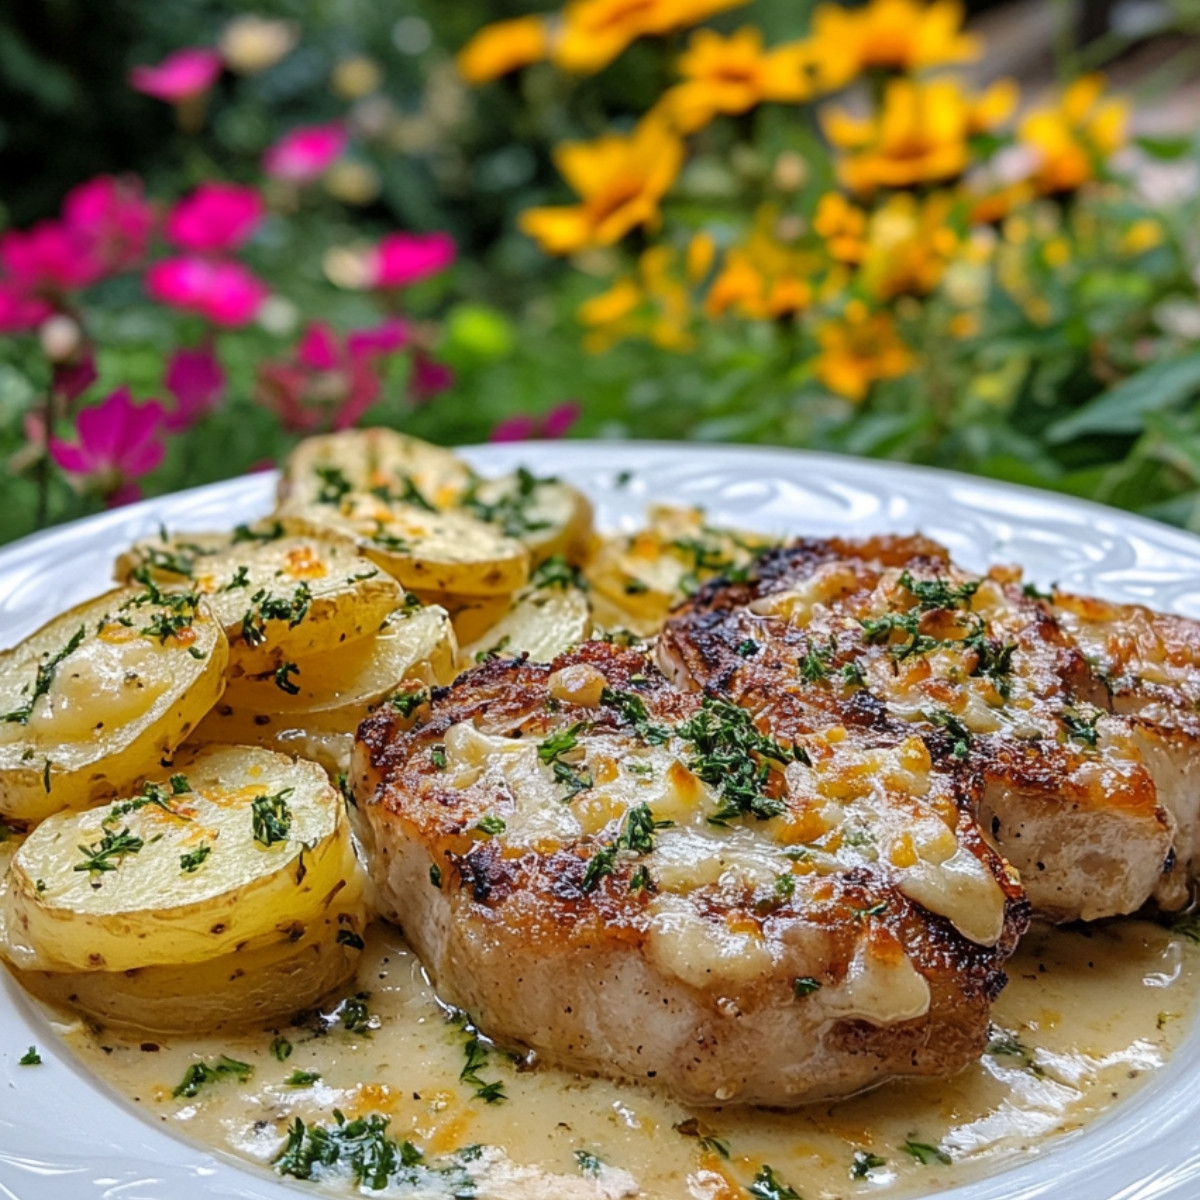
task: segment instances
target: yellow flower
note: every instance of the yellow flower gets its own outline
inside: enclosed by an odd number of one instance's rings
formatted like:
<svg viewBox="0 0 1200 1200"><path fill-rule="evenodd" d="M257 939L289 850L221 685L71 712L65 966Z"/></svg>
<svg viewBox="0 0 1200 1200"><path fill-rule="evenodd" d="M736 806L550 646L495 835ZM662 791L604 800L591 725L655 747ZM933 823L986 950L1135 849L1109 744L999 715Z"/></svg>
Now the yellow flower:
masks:
<svg viewBox="0 0 1200 1200"><path fill-rule="evenodd" d="M479 85L546 58L549 49L549 38L546 22L539 16L526 16L487 25L458 53L457 62L459 72L468 83Z"/></svg>
<svg viewBox="0 0 1200 1200"><path fill-rule="evenodd" d="M816 255L808 251L794 249L780 242L772 232L777 216L770 207L760 210L746 242L728 251L706 297L705 312L712 319L732 310L749 319L760 320L781 318L807 309L813 302L813 284L821 265Z"/></svg>
<svg viewBox="0 0 1200 1200"><path fill-rule="evenodd" d="M859 277L867 292L881 300L889 300L901 295L926 295L936 287L959 245L959 238L951 224L955 200L947 193L936 193L922 202L908 192L895 194L871 215Z"/></svg>
<svg viewBox="0 0 1200 1200"><path fill-rule="evenodd" d="M691 133L710 123L715 116L741 114L763 102L802 103L813 96L819 83L819 65L808 42L790 43L765 52L760 30L748 26L726 38L706 28L693 34L686 52L680 58L679 69L684 81L667 91L661 102L681 133Z"/></svg>
<svg viewBox="0 0 1200 1200"><path fill-rule="evenodd" d="M828 321L818 326L816 335L822 350L813 364L817 377L833 391L853 401L862 401L874 381L899 377L913 368L914 358L896 332L893 318L885 312L870 313L860 301L849 303L842 318Z"/></svg>
<svg viewBox="0 0 1200 1200"><path fill-rule="evenodd" d="M1058 106L1039 109L1027 115L1018 128L1018 140L1034 154L1036 163L1032 178L1036 190L1047 195L1073 191L1096 176L1098 161L1116 152L1125 142L1128 107L1124 101L1113 98L1102 99L1103 79L1098 74L1079 78L1066 89Z"/></svg>
<svg viewBox="0 0 1200 1200"><path fill-rule="evenodd" d="M637 38L665 34L694 25L717 13L746 4L749 0L572 0L563 11L561 29L552 53L555 63L564 69L579 74L591 74L603 69Z"/></svg>
<svg viewBox="0 0 1200 1200"><path fill-rule="evenodd" d="M693 340L687 329L692 315L688 290L676 274L678 256L671 246L655 246L645 251L639 259L637 278L627 276L619 280L607 291L584 302L577 311L578 320L587 328L585 347L590 353L601 353L625 338L643 337L666 349L685 350L693 347Z"/></svg>
<svg viewBox="0 0 1200 1200"><path fill-rule="evenodd" d="M547 254L571 254L586 248L612 245L637 226L656 224L659 204L679 172L683 159L683 144L662 119L650 114L628 135L609 135L589 143L568 143L557 148L556 162L562 175L583 201L579 205L538 208L523 212L519 222L522 230L536 239Z"/></svg>
<svg viewBox="0 0 1200 1200"><path fill-rule="evenodd" d="M1125 233L1121 243L1122 252L1131 256L1136 256L1156 247L1164 241L1164 233L1161 224L1152 218L1141 218L1133 223Z"/></svg>
<svg viewBox="0 0 1200 1200"><path fill-rule="evenodd" d="M816 10L813 20L813 37L830 69L847 81L868 68L907 72L975 59L981 51L979 39L962 33L963 7L954 0L936 0L927 6L914 0L873 0L862 8L848 9L838 5L822 4Z"/></svg>
<svg viewBox="0 0 1200 1200"><path fill-rule="evenodd" d="M904 187L950 179L963 173L969 163L967 137L999 123L1006 111L991 89L981 97L970 97L954 80L942 79L924 83L898 78L887 85L881 111L873 117L858 119L834 108L820 114L826 136L836 147L851 151L839 162L838 175L845 186L856 193L870 194L880 187Z"/></svg>
<svg viewBox="0 0 1200 1200"><path fill-rule="evenodd" d="M693 236L688 245L686 257L686 273L690 282L699 283L708 275L714 261L716 252L716 244L712 235L703 231Z"/></svg>
<svg viewBox="0 0 1200 1200"><path fill-rule="evenodd" d="M821 196L813 220L813 229L825 242L831 257L838 261L853 264L860 262L864 252L864 237L866 230L866 215L863 210L850 203L841 193L831 192Z"/></svg>

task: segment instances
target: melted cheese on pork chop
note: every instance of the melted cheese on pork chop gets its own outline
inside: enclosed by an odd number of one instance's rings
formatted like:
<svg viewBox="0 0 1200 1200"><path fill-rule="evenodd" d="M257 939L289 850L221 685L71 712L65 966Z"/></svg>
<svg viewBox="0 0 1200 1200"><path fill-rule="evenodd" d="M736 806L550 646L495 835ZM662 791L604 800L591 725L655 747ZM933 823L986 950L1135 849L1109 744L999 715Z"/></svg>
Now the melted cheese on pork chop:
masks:
<svg viewBox="0 0 1200 1200"><path fill-rule="evenodd" d="M920 737L872 739L846 727L781 731L727 700L676 692L642 655L593 643L549 666L501 661L476 669L436 696L409 731L383 712L364 724L356 752L355 791L359 824L384 910L401 923L449 1002L468 1008L490 1036L527 1044L565 1064L614 1075L653 1078L692 1103L748 1102L787 1104L864 1087L889 1075L952 1071L979 1050L991 997L1024 919L1017 885L975 828L955 775L935 768Z"/></svg>

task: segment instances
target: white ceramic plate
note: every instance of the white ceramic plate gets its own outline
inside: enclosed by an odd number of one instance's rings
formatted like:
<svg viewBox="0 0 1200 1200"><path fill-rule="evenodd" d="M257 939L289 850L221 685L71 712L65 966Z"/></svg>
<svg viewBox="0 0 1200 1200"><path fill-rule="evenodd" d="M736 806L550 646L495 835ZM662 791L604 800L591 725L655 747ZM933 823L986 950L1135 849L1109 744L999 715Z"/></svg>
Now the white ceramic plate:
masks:
<svg viewBox="0 0 1200 1200"><path fill-rule="evenodd" d="M495 474L525 464L540 474L558 474L592 495L601 527L636 527L649 500L705 505L714 521L783 534L856 534L921 531L946 544L963 565L979 569L993 562L1020 562L1030 579L1200 617L1200 539L1130 516L1072 499L940 472L821 455L748 448L574 442L473 448L463 454L482 471ZM0 1199L5 1200L208 1200L213 1197L285 1200L298 1190L170 1135L80 1067L6 973L0 971ZM948 1200L1195 1200L1200 1190L1200 1027L1155 1078L1107 1116L1000 1175L939 1195ZM105 590L114 553L166 522L173 530L228 526L269 512L274 476L256 475L139 504L37 535L0 552L0 644L10 645L68 606ZM42 1050L43 1067L19 1067L18 1059L32 1042Z"/></svg>

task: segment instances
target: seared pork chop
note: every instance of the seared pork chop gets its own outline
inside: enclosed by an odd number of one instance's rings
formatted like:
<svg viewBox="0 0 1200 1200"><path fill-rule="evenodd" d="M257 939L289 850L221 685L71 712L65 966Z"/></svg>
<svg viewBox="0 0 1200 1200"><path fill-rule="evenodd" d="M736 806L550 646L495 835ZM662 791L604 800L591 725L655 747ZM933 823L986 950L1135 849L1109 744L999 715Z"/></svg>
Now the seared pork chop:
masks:
<svg viewBox="0 0 1200 1200"><path fill-rule="evenodd" d="M1054 920L1089 919L1134 911L1152 896L1169 908L1186 899L1187 865L1195 855L1195 801L1180 732L1168 734L1148 720L1125 715L1133 705L1112 711L1109 690L1074 627L1064 628L1049 605L1025 593L1014 572L999 570L983 577L960 571L943 548L920 537L859 540L803 540L763 556L745 583L713 582L668 621L659 639L659 661L676 682L710 691L788 699L816 722L842 717L852 707L883 725L899 723L923 734L934 753L962 762L981 782L980 823L991 843L1018 869L1035 911Z"/></svg>
<svg viewBox="0 0 1200 1200"><path fill-rule="evenodd" d="M918 730L885 719L872 728L869 708L851 699L843 720L830 707L815 719L803 706L679 690L641 653L592 642L546 665L510 660L480 665L405 718L388 708L360 727L353 780L355 815L384 912L402 926L446 1001L467 1009L485 1032L505 1043L528 1046L567 1067L658 1083L687 1104L751 1103L785 1105L852 1092L893 1076L949 1074L971 1062L985 1047L990 1003L1004 982L1002 966L1027 922L1027 906L1010 871L975 826L971 778L951 756L938 767Z"/></svg>

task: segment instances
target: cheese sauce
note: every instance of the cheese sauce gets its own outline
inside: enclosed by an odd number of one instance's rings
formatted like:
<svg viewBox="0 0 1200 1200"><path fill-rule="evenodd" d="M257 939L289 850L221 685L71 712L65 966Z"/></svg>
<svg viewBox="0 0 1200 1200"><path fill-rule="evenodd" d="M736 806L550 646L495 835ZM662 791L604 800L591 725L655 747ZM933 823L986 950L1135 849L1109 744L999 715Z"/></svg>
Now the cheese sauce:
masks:
<svg viewBox="0 0 1200 1200"><path fill-rule="evenodd" d="M71 1022L65 1039L88 1068L172 1131L270 1171L297 1117L310 1127L375 1115L387 1118L389 1137L412 1143L424 1158L390 1194L510 1200L641 1197L651 1200L735 1200L759 1178L759 1196L802 1194L807 1200L924 1195L998 1171L1076 1129L1140 1088L1188 1034L1193 1014L1197 952L1186 939L1154 924L1132 920L1083 928L1030 930L1009 965L1010 983L994 1006L995 1034L982 1060L954 1078L898 1081L861 1096L785 1112L750 1109L689 1110L646 1088L580 1076L510 1056L481 1042L468 1063L472 1032L439 1005L416 958L396 930L382 924L371 928L355 986L293 1026L201 1038L144 1040ZM173 1095L193 1065L224 1054L239 1064L186 1095ZM314 1168L313 1194L354 1195L355 1181L339 1168ZM499 1082L505 1098L489 1103L487 1085Z"/></svg>

